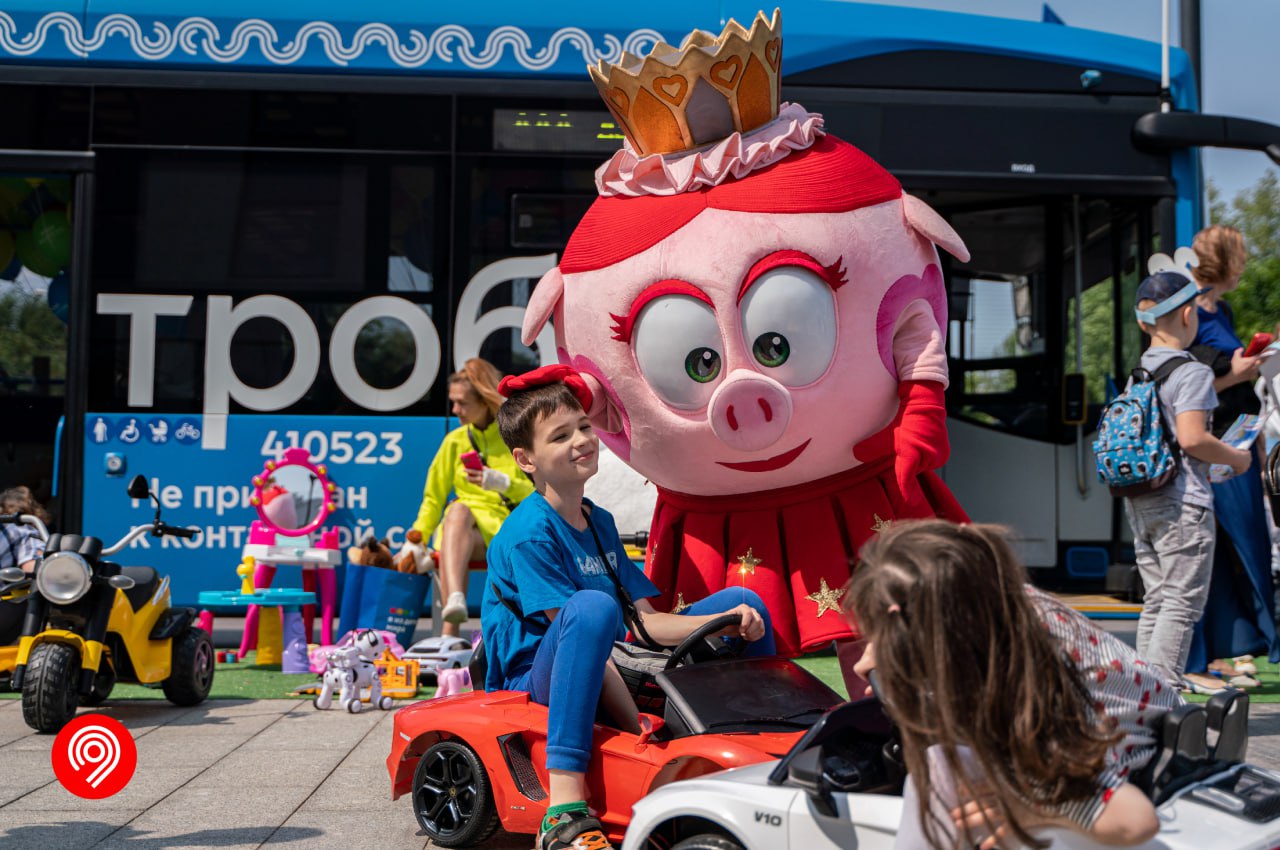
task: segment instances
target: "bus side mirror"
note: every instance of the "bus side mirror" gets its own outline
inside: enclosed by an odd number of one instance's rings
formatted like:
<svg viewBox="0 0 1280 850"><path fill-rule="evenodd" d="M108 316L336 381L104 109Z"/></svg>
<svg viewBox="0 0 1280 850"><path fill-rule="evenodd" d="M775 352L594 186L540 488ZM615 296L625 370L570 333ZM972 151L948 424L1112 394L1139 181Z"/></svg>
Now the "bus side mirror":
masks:
<svg viewBox="0 0 1280 850"><path fill-rule="evenodd" d="M1070 373L1063 376L1062 423L1069 425L1081 425L1085 423L1087 418L1087 403L1085 374L1079 373Z"/></svg>
<svg viewBox="0 0 1280 850"><path fill-rule="evenodd" d="M1274 162L1280 165L1280 126L1237 117L1185 112L1152 112L1139 117L1132 130L1133 139L1139 148L1162 150L1192 147L1218 147L1261 151Z"/></svg>

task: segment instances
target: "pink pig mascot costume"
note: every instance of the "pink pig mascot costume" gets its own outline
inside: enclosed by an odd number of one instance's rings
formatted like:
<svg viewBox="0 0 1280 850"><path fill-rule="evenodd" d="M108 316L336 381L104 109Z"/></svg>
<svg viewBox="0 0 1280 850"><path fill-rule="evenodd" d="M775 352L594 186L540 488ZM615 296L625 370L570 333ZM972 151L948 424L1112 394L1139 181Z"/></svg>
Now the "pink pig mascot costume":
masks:
<svg viewBox="0 0 1280 850"><path fill-rule="evenodd" d="M822 131L823 118L792 103L779 105L780 13L770 21L760 14L749 32L731 20L720 38L695 31L679 50L660 43L644 60L625 54L619 65L589 68L626 139L623 149L596 172L599 196L575 230L558 267L545 274L532 296L522 332L527 344L553 318L558 359L580 370L596 397L589 414L608 447L659 488L645 569L664 594L653 602L661 610L677 610L728 585L754 589L771 609L779 652L794 655L854 636L837 607L862 543L896 518L941 516L964 521L965 514L934 471L949 457L944 408L946 299L935 243L965 261L968 251L949 225L862 151Z"/></svg>

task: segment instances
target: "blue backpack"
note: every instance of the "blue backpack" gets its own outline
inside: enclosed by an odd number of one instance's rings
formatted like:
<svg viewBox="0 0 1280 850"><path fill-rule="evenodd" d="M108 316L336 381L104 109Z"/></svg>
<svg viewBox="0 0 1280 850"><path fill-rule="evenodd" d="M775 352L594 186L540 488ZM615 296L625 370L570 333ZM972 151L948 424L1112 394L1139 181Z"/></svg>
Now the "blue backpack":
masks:
<svg viewBox="0 0 1280 850"><path fill-rule="evenodd" d="M1189 356L1169 359L1152 373L1140 367L1133 371L1129 386L1104 408L1093 447L1098 477L1116 497L1133 497L1153 492L1167 485L1178 472L1181 453L1174 435L1169 433L1162 415L1158 390L1171 374L1181 366L1198 361Z"/></svg>

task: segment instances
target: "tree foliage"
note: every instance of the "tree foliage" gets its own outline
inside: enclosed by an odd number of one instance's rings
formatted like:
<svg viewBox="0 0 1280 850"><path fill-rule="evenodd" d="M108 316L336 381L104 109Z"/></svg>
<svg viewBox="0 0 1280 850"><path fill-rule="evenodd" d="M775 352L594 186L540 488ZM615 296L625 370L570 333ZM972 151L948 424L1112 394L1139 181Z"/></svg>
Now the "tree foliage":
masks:
<svg viewBox="0 0 1280 850"><path fill-rule="evenodd" d="M1254 333L1262 331L1275 333L1280 317L1280 179L1275 171L1268 170L1254 186L1241 192L1228 204L1224 202L1216 188L1211 183L1209 189L1210 212L1213 222L1234 226L1243 233L1249 254L1249 259L1238 288L1226 297L1234 312L1237 334L1246 343Z"/></svg>
<svg viewBox="0 0 1280 850"><path fill-rule="evenodd" d="M36 358L49 359L49 378L57 382L66 378L66 327L49 308L42 293L31 293L15 287L0 293L0 375L19 380L18 391L31 392Z"/></svg>
<svg viewBox="0 0 1280 850"><path fill-rule="evenodd" d="M1115 343L1113 329L1115 305L1113 297L1112 279L1108 277L1083 292L1081 298L1083 306L1081 322L1082 334L1082 371L1086 378L1087 401L1092 405L1105 402L1107 378L1114 372ZM1075 315L1076 305L1074 296L1068 303L1067 331L1063 362L1067 372L1075 372Z"/></svg>

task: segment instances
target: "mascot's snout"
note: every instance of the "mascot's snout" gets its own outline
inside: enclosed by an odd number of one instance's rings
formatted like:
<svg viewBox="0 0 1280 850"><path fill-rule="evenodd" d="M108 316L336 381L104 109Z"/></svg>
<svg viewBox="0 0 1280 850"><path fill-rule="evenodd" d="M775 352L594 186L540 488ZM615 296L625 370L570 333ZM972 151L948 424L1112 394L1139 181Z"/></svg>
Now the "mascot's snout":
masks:
<svg viewBox="0 0 1280 850"><path fill-rule="evenodd" d="M789 426L792 415L792 404L790 392L778 382L768 377L746 369L734 371L713 394L708 412L710 425L716 436L727 446L737 451L751 452L763 450L778 442Z"/></svg>

